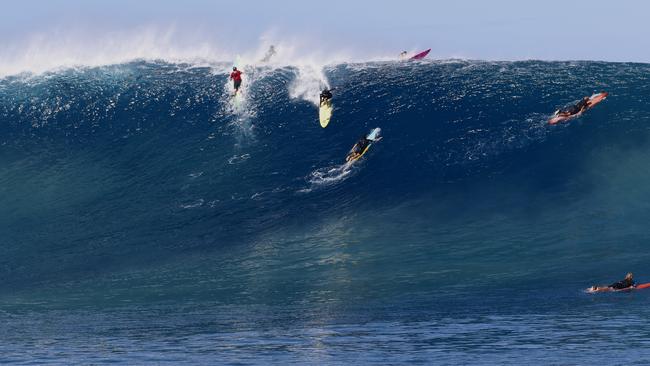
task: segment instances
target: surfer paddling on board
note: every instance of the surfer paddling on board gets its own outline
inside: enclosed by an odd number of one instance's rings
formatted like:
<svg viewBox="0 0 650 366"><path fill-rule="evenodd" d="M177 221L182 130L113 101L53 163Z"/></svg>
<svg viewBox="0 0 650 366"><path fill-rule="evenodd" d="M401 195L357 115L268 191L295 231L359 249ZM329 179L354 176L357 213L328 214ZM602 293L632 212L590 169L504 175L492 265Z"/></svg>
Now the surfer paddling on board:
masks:
<svg viewBox="0 0 650 366"><path fill-rule="evenodd" d="M631 289L636 287L636 283L633 278L633 274L628 272L623 280L614 283L607 286L602 286L594 285L587 290L590 292L604 292L620 290Z"/></svg>
<svg viewBox="0 0 650 366"><path fill-rule="evenodd" d="M346 158L347 163L348 162L357 158L362 155L362 154L367 147L368 147L371 142L371 140L367 139L365 135L363 135L355 144L349 153Z"/></svg>
<svg viewBox="0 0 650 366"><path fill-rule="evenodd" d="M564 108L559 109L554 113L553 117L548 120L549 124L554 124L565 121L574 117L582 115L582 113L590 109L607 98L608 94L607 92L602 92L600 93L594 94L590 97L586 97L582 98L579 102Z"/></svg>
<svg viewBox="0 0 650 366"><path fill-rule="evenodd" d="M558 116L571 116L582 112L588 108L589 106L589 97L585 97L577 103L566 108L560 109L557 113Z"/></svg>
<svg viewBox="0 0 650 366"><path fill-rule="evenodd" d="M331 92L336 89L334 88L330 89L326 88L321 92L320 97L320 103L321 107L324 103L329 103L331 100L333 96Z"/></svg>
<svg viewBox="0 0 650 366"><path fill-rule="evenodd" d="M241 79L242 72L237 69L237 67L233 67L232 72L230 75L230 79L233 80L233 86L235 90L234 96L235 94L236 96L238 92L242 82L242 77Z"/></svg>
<svg viewBox="0 0 650 366"><path fill-rule="evenodd" d="M379 136L379 131L377 134L372 136L363 135L355 144L346 157L346 162L350 162L355 160L362 156L368 148L370 144L379 141L383 138Z"/></svg>

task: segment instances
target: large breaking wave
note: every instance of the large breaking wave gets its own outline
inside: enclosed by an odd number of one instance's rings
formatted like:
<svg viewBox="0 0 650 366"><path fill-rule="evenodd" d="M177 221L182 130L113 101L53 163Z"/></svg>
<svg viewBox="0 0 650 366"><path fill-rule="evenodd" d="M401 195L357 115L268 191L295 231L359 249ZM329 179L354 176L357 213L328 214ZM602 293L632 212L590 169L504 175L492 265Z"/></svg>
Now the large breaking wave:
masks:
<svg viewBox="0 0 650 366"><path fill-rule="evenodd" d="M227 77L231 63L195 64L144 61L4 77L0 82L0 254L0 296L7 304L48 299L48 304L95 302L94 290L109 304L187 299L232 303L343 304L394 300L408 294L436 298L470 293L466 283L481 287L478 294L500 287L523 288L532 281L542 287L562 280L567 289L577 289L642 265L647 212L648 174L648 65L586 62L487 62L451 60L416 63L386 62L288 66L244 63L244 102L233 106ZM611 94L605 102L571 122L551 127L545 122L558 106L603 89ZM382 127L384 137L357 165L344 165L344 156L358 137L375 127ZM319 126L316 104L319 87L336 86L333 121L326 130Z"/></svg>

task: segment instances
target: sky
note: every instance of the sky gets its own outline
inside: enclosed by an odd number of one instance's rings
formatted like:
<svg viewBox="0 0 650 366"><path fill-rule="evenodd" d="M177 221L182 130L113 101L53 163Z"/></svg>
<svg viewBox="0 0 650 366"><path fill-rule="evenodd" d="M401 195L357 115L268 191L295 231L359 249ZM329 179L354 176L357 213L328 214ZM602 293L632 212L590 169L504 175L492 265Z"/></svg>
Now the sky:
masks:
<svg viewBox="0 0 650 366"><path fill-rule="evenodd" d="M326 0L252 0L246 1L196 0L23 0L3 3L0 21L0 69L30 64L46 66L60 61L97 63L99 58L119 61L131 57L164 56L166 55L226 58L277 43L289 45L303 53L347 55L354 59L391 58L403 50L414 51L432 48L431 57L494 60L540 59L545 60L593 60L650 62L650 25L646 18L650 11L650 1L644 0L550 0L540 1L518 0L455 0L451 1L421 0Z"/></svg>

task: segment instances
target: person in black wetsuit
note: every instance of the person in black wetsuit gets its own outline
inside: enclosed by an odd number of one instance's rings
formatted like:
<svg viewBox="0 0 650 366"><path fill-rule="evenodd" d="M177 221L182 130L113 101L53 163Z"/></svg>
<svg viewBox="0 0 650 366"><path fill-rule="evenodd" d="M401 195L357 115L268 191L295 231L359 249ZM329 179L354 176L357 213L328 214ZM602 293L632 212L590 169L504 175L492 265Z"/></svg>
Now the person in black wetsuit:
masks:
<svg viewBox="0 0 650 366"><path fill-rule="evenodd" d="M271 45L265 56L259 61L262 62L269 62L270 60L276 53L275 47L272 45Z"/></svg>
<svg viewBox="0 0 650 366"><path fill-rule="evenodd" d="M626 277L622 280L614 283L608 286L611 288L618 290L634 287L636 286L636 282L633 279L633 274L631 273L627 273Z"/></svg>
<svg viewBox="0 0 650 366"><path fill-rule="evenodd" d="M574 115L583 111L588 107L589 101L589 97L584 97L583 99L576 104L569 107L563 109L559 111L559 114L564 115Z"/></svg>
<svg viewBox="0 0 650 366"><path fill-rule="evenodd" d="M361 155L368 146L372 141L370 140L364 135L357 141L346 158L346 162L354 159Z"/></svg>
<svg viewBox="0 0 650 366"><path fill-rule="evenodd" d="M320 105L322 105L327 102L331 100L333 96L331 92L335 89L330 89L326 88L321 92L320 97Z"/></svg>
<svg viewBox="0 0 650 366"><path fill-rule="evenodd" d="M633 279L633 273L627 273L626 277L622 280L614 283L607 286L601 286L595 285L590 288L589 291L594 292L607 292L611 291L618 290L630 289L636 287L636 283Z"/></svg>

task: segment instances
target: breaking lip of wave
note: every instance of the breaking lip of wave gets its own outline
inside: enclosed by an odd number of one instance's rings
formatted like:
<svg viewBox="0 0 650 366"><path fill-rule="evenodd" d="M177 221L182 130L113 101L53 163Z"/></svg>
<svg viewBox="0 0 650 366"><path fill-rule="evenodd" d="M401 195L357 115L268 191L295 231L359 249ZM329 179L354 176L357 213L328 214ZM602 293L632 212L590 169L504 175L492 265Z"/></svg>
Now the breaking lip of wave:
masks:
<svg viewBox="0 0 650 366"><path fill-rule="evenodd" d="M355 58L349 52L337 51L313 50L313 42L292 37L281 38L275 35L263 34L257 44L246 49L233 50L211 37L206 36L207 33L181 31L172 26L166 28L146 26L124 31L110 32L97 36L88 35L86 31L55 31L39 34L33 34L24 40L7 40L0 51L0 78L20 74L39 74L73 68L96 67L122 64L134 61L164 61L172 63L187 63L199 66L214 66L223 63L231 64L232 60L240 59L249 64L264 64L272 67L299 66L322 67L326 65L373 60L390 59L385 57ZM271 45L275 47L277 53L267 62L261 62Z"/></svg>
<svg viewBox="0 0 650 366"><path fill-rule="evenodd" d="M80 30L53 31L46 33L35 33L25 39L17 40L6 40L0 51L0 78L22 74L33 75L79 68L88 68L126 64L137 61L151 61L175 64L188 64L198 67L209 67L214 69L227 71L223 64L231 65L233 61L239 59L250 65L280 68L289 66L296 67L304 71L308 81L321 87L330 85L322 72L324 67L343 64L357 64L395 62L401 62L396 54L363 52L359 50L315 49L313 40L303 39L293 36L280 36L271 31L262 34L257 44L244 49L233 49L199 31L189 32L185 29L181 30L174 26L163 27L157 26L142 26L129 30L108 32L99 36ZM298 85L293 85L291 92L294 98L300 98L314 102L313 97L304 98L305 91ZM469 60L459 57L436 60L431 55L430 58L419 62L464 62ZM261 62L271 45L275 47L277 53L267 62Z"/></svg>
<svg viewBox="0 0 650 366"><path fill-rule="evenodd" d="M272 44L277 52L266 65L277 67L291 66L318 67L348 63L387 62L400 62L397 53L375 52L359 49L358 45L345 49L328 48L321 42L290 35L280 35L273 31L268 31L260 35L257 43L242 50L241 45L231 47L210 32L194 28L190 31L175 26L147 25L119 31L111 31L100 34L83 29L50 30L46 32L35 33L20 39L5 39L0 50L0 78L22 74L33 74L37 75L47 72L83 67L96 67L122 64L137 61L164 61L172 63L187 63L198 66L214 66L223 63L230 63L239 57L259 65ZM447 55L430 55L428 59L418 62L428 62L433 61L452 62L481 61L457 54ZM488 60L485 62L528 61L534 60L529 58L516 58L507 60ZM315 50L314 44L318 44L320 48ZM294 94L300 94L301 90L295 90ZM548 59L544 61L561 61ZM410 50L416 52L419 48Z"/></svg>

